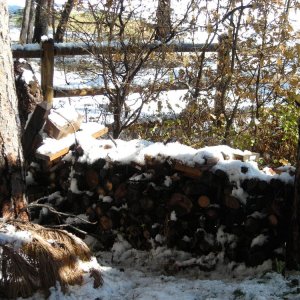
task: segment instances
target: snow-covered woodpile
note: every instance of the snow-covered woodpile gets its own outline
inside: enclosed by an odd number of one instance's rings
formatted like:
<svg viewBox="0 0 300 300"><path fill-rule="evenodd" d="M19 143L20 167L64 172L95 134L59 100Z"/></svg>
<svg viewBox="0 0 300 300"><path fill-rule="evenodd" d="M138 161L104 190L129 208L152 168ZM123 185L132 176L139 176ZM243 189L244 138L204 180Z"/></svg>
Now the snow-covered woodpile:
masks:
<svg viewBox="0 0 300 300"><path fill-rule="evenodd" d="M70 148L69 153L61 159L46 162L42 160L32 164L27 175L31 206L31 217L41 224L60 225L82 236L87 233L98 239L100 249L111 249L118 235L122 235L134 248L146 250L164 245L193 253L198 258L194 263L209 271L219 260L244 262L249 266L259 265L268 259L284 259L284 246L287 235L287 226L292 199L294 171L293 167L283 167L276 170L266 169L261 171L251 159L256 158L255 154L238 150L225 146L209 147L197 150L177 143L160 144L139 140L132 141L95 139L92 135L78 133L73 138L74 145ZM45 139L43 144L37 151L37 157L51 157L51 152L57 151L50 139ZM52 212L52 208L64 213L59 215ZM72 218L64 214L73 214Z"/></svg>

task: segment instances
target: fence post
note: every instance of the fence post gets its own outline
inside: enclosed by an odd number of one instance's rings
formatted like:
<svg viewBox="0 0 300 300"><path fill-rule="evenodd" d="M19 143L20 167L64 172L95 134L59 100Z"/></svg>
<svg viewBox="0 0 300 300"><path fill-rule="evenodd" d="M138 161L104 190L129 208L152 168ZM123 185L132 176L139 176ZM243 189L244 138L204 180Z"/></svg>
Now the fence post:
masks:
<svg viewBox="0 0 300 300"><path fill-rule="evenodd" d="M52 105L53 99L53 86L54 64L54 43L53 39L49 39L47 40L42 42L42 47L41 68L41 86L43 94L44 100L48 103L46 104Z"/></svg>

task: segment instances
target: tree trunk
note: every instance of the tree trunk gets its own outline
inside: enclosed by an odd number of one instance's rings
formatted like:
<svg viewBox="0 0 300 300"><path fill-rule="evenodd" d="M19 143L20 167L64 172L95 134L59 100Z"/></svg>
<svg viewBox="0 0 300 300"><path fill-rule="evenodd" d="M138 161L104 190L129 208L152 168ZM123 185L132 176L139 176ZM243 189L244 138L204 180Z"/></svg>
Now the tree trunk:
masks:
<svg viewBox="0 0 300 300"><path fill-rule="evenodd" d="M0 157L0 206L2 218L20 218L24 220L28 220L28 215L26 211L25 184L23 169L23 156L20 138L21 130L18 109L18 103L15 88L13 70L13 64L8 27L8 12L6 3L0 0L0 29L1 27L0 41L2 54L0 58L0 145L1 150Z"/></svg>
<svg viewBox="0 0 300 300"><path fill-rule="evenodd" d="M20 36L20 43L22 44L26 43L28 32L30 21L30 16L31 4L32 0L26 0L25 6L23 14L22 22L22 26Z"/></svg>
<svg viewBox="0 0 300 300"><path fill-rule="evenodd" d="M35 17L35 26L34 30L33 43L40 43L41 41L41 37L45 35L47 36L48 34L48 18L49 20L48 11L48 0L37 0L36 14Z"/></svg>
<svg viewBox="0 0 300 300"><path fill-rule="evenodd" d="M155 39L163 41L164 40L168 37L171 31L171 7L170 0L159 0L156 14L157 20L156 32Z"/></svg>
<svg viewBox="0 0 300 300"><path fill-rule="evenodd" d="M58 25L55 35L55 41L58 43L62 43L66 30L70 14L74 6L75 2L75 0L68 0L65 4L64 9L62 12L59 24Z"/></svg>
<svg viewBox="0 0 300 300"><path fill-rule="evenodd" d="M32 43L34 31L35 17L35 1L31 1L31 5L30 12L29 21L27 37L27 43Z"/></svg>
<svg viewBox="0 0 300 300"><path fill-rule="evenodd" d="M218 62L217 71L217 75L220 81L217 83L215 100L214 107L214 113L216 117L217 122L216 123L217 126L221 126L221 122L220 117L224 112L225 106L225 99L228 87L228 81L230 77L230 41L228 35L221 35L219 38Z"/></svg>

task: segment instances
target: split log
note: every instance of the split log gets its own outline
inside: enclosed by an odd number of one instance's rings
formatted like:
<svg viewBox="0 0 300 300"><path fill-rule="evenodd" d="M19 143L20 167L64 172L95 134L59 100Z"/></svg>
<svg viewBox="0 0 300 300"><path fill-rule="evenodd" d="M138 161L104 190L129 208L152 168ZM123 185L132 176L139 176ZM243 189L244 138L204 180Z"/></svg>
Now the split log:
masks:
<svg viewBox="0 0 300 300"><path fill-rule="evenodd" d="M185 176L192 178L197 178L201 176L202 175L202 171L197 167L193 167L187 166L178 162L175 162L174 169L174 170L182 172L184 175Z"/></svg>

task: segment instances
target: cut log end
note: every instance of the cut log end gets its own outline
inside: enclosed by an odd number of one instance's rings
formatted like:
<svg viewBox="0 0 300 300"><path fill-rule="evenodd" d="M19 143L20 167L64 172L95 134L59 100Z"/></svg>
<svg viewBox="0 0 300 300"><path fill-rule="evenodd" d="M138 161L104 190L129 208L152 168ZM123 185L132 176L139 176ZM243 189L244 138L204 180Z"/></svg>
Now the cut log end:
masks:
<svg viewBox="0 0 300 300"><path fill-rule="evenodd" d="M228 195L225 197L224 204L227 208L234 209L234 210L239 209L241 205L239 200L236 198L230 195Z"/></svg>
<svg viewBox="0 0 300 300"><path fill-rule="evenodd" d="M210 200L208 196L204 195L203 195L199 197L198 200L198 204L200 208L207 208L210 204Z"/></svg>

